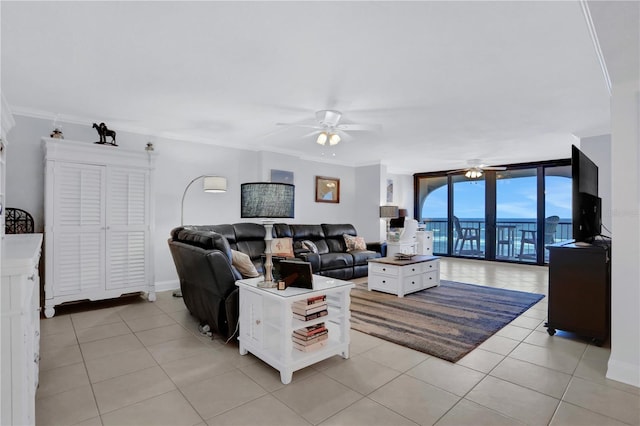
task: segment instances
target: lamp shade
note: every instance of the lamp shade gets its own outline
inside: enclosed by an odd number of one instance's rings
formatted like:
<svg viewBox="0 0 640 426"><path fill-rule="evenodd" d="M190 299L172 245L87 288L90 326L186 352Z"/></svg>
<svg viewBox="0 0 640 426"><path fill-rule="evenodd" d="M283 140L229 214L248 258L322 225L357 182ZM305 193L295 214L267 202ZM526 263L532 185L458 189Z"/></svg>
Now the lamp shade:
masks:
<svg viewBox="0 0 640 426"><path fill-rule="evenodd" d="M203 190L206 192L226 192L227 188L227 179L223 177L217 176L205 176L203 182Z"/></svg>
<svg viewBox="0 0 640 426"><path fill-rule="evenodd" d="M241 218L294 218L294 185L290 184L270 182L258 182L256 183L245 183L241 185Z"/></svg>
<svg viewBox="0 0 640 426"><path fill-rule="evenodd" d="M398 217L399 210L398 206L393 206L387 205L385 206L380 206L380 217L383 218L394 218Z"/></svg>

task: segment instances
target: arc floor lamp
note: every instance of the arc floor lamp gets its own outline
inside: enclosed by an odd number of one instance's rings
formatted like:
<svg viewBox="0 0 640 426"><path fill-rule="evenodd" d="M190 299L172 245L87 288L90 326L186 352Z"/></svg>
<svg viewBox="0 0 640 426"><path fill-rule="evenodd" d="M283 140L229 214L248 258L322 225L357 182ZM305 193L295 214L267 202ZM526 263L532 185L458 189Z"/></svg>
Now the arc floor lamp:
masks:
<svg viewBox="0 0 640 426"><path fill-rule="evenodd" d="M182 197L181 204L181 218L180 225L184 227L184 204L185 198L189 189L192 184L201 179L203 179L203 192L216 193L226 192L227 188L227 179L224 177L212 175L201 175L191 180L184 190ZM173 292L173 297L182 297L182 292L179 290Z"/></svg>

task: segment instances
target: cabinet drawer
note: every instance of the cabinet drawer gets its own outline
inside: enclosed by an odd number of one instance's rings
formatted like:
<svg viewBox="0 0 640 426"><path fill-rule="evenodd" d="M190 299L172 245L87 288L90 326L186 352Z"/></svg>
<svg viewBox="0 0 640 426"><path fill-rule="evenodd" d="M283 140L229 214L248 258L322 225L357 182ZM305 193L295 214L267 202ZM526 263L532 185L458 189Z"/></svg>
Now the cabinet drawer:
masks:
<svg viewBox="0 0 640 426"><path fill-rule="evenodd" d="M403 293L410 293L419 290L423 288L423 276L419 274L411 276L407 276L404 278L402 283Z"/></svg>
<svg viewBox="0 0 640 426"><path fill-rule="evenodd" d="M422 284L423 288L428 288L436 286L439 286L439 275L437 270L427 273L425 273L422 277Z"/></svg>
<svg viewBox="0 0 640 426"><path fill-rule="evenodd" d="M369 277L370 279L369 288L386 292L397 293L399 288L399 281L396 277L380 276L376 276L374 275Z"/></svg>
<svg viewBox="0 0 640 426"><path fill-rule="evenodd" d="M426 273L439 270L439 260L433 260L435 261L426 262L422 264L423 268L423 271Z"/></svg>
<svg viewBox="0 0 640 426"><path fill-rule="evenodd" d="M375 262L371 262L369 265L369 274L375 274L395 276L399 276L399 267L393 265L383 264Z"/></svg>
<svg viewBox="0 0 640 426"><path fill-rule="evenodd" d="M417 264L413 264L404 266L403 269L403 275L407 277L418 275L422 274L424 271L424 264L418 263Z"/></svg>

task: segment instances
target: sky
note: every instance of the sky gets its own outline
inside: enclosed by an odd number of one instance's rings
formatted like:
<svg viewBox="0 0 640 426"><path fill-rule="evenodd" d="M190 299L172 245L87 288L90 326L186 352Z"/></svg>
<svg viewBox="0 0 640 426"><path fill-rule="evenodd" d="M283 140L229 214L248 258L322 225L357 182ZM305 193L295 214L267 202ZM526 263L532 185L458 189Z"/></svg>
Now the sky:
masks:
<svg viewBox="0 0 640 426"><path fill-rule="evenodd" d="M537 210L536 203L536 178L532 177L502 179L497 181L497 219L535 219ZM485 217L484 204L485 184L484 180L458 182L454 184L454 214L460 218L481 218ZM572 183L570 178L555 176L547 176L545 184L546 188L546 196L545 217L555 215L563 219L571 219L572 215L571 209ZM446 185L435 190L428 196L422 209L422 217L434 219L447 217L447 190Z"/></svg>

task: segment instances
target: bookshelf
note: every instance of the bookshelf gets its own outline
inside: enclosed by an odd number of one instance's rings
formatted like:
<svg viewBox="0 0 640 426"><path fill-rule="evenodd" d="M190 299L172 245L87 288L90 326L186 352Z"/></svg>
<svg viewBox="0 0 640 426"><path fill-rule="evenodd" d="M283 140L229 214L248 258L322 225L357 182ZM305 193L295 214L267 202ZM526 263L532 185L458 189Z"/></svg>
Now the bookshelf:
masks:
<svg viewBox="0 0 640 426"><path fill-rule="evenodd" d="M290 287L285 290L257 287L257 283L261 281L262 277L236 281L240 292L239 349L241 356L250 352L279 371L282 383L286 384L291 383L293 372L338 354L347 360L349 356L350 328L350 293L353 283L332 278L314 275L314 290ZM296 348L293 337L295 332L324 323L328 332L323 344L313 350L306 351ZM305 321L294 316L293 306L319 296L325 296L327 315Z"/></svg>

